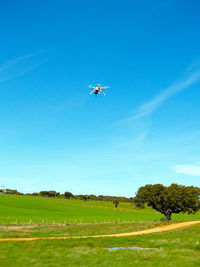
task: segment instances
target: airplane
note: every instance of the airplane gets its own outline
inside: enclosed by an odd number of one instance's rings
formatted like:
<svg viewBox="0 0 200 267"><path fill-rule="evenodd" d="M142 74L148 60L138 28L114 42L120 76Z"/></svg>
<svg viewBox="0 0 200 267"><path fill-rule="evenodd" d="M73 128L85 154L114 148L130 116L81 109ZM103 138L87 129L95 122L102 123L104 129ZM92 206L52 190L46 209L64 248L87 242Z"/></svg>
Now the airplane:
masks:
<svg viewBox="0 0 200 267"><path fill-rule="evenodd" d="M109 88L111 86L102 86L101 84L97 84L97 86L94 86L94 87L90 85L88 86L90 89L94 89L93 90L90 94L90 95L93 94L96 96L101 93L103 93L104 97L106 94L102 91Z"/></svg>

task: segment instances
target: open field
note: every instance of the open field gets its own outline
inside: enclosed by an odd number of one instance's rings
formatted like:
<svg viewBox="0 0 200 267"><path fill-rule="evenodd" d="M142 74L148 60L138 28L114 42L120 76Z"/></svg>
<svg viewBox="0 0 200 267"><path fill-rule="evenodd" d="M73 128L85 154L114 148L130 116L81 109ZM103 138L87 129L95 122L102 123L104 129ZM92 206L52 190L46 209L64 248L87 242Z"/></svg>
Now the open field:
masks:
<svg viewBox="0 0 200 267"><path fill-rule="evenodd" d="M72 240L41 240L26 242L0 242L0 265L3 266L84 266L153 266L200 266L200 226L192 226L194 227L169 232L159 233L140 236L99 238L95 239L87 238L89 239ZM136 250L123 249L111 251L106 249L112 247L138 247L144 249ZM88 227L84 230L82 227L82 234L88 233ZM90 227L97 227L97 225L91 225ZM76 226L76 230L80 226Z"/></svg>
<svg viewBox="0 0 200 267"><path fill-rule="evenodd" d="M138 236L95 238L59 240L38 240L27 242L22 241L18 242L12 241L0 242L0 266L113 266L152 266L156 265L161 266L200 266L200 225L189 228L176 230L168 232L150 234ZM164 217L150 208L140 210L136 209L129 203L120 203L119 207L115 209L113 203L106 202L57 199L38 197L7 195L0 195L0 238L40 237L71 236L79 236L98 235L134 232L169 224L159 220ZM173 221L200 220L200 213L193 215L186 215L182 214L172 216ZM123 249L111 251L106 249L113 247L139 247L144 249L137 250Z"/></svg>
<svg viewBox="0 0 200 267"><path fill-rule="evenodd" d="M118 207L115 210L113 203L109 202L92 201L74 200L61 199L57 198L56 199L40 197L9 195L0 195L0 224L18 224L29 223L50 224L54 224L58 223L63 224L88 223L127 222L147 222L158 221L164 216L150 208L142 209L134 209L134 206L129 203L120 203ZM194 215L180 214L172 215L172 219L176 221L193 220L200 220L200 211Z"/></svg>
<svg viewBox="0 0 200 267"><path fill-rule="evenodd" d="M29 241L44 239L52 240L55 239L64 239L62 240L71 239L78 239L95 238L99 238L103 237L107 238L112 237L118 237L135 236L147 234L158 233L163 232L180 229L183 228L191 227L195 225L200 225L200 221L184 221L186 222L170 223L163 225L157 223L157 228L156 226L155 228L153 224L146 225L149 227L146 229L138 230L138 225L141 225L138 223L131 223L137 225L136 229L131 231L132 232L125 232L115 233L115 232L108 234L104 234L84 235L70 235L69 233L58 236L54 234L50 236L35 236L37 237L30 236L26 237L22 236L12 237L4 237L4 235L7 235L7 232L12 234L14 232L21 233L19 234L29 233L28 235L31 233L30 228L34 229L34 226L31 227L27 225L14 227L12 225L11 227L7 226L1 227L2 230L1 233L3 236L3 238L0 238L0 242L4 242L11 241L15 242L17 241L21 242L22 241ZM97 229L99 233L100 224L99 224ZM53 230L57 230L55 224ZM63 225L63 229L67 228L67 227ZM85 223L80 226L85 226ZM112 230L117 227L112 227L113 228ZM116 230L119 230L119 226L118 229ZM90 226L92 225L91 223Z"/></svg>
<svg viewBox="0 0 200 267"><path fill-rule="evenodd" d="M161 227L170 225L172 223L164 222L134 222L130 223L107 223L89 224L63 225L65 224L60 225L56 224L50 225L45 224L41 225L37 224L11 225L0 225L0 240L6 238L32 238L39 237L37 238L44 237L61 237L65 236L68 237L87 236L102 235L119 234L132 232L136 232L157 227Z"/></svg>

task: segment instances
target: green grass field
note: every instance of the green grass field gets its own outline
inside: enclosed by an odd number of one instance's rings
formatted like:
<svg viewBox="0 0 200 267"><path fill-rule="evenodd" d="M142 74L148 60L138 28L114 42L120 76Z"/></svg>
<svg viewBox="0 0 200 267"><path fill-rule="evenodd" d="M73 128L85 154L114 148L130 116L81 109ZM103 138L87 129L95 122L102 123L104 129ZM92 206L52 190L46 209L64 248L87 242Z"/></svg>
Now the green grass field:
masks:
<svg viewBox="0 0 200 267"><path fill-rule="evenodd" d="M0 242L0 266L71 266L137 266L200 266L200 226L195 226L190 228L162 233L151 234L140 236L99 238L95 239L90 238L77 240L40 240L27 242L23 241L18 242L8 241ZM150 208L146 208L141 210L136 209L129 203L120 203L119 207L115 209L113 203L106 202L57 199L38 197L7 195L0 195L0 238L15 237L75 236L88 235L120 233L143 230L168 223L159 220L164 217ZM181 214L172 216L173 221L194 220L200 220L200 213L193 215ZM106 250L112 247L139 247L143 249L137 250L122 249L114 251Z"/></svg>
<svg viewBox="0 0 200 267"><path fill-rule="evenodd" d="M63 223L67 224L84 223L121 222L143 222L158 221L164 216L150 208L140 209L134 209L134 206L129 203L120 203L118 207L115 209L113 203L109 202L92 201L74 200L61 199L57 198L55 199L40 197L9 195L0 195L0 224L12 224L35 223L46 224ZM176 221L191 220L200 220L200 212L193 215L181 214L173 215L172 219Z"/></svg>
<svg viewBox="0 0 200 267"><path fill-rule="evenodd" d="M104 238L90 239L92 238L77 240L41 240L25 242L0 242L0 266L67 266L71 267L80 266L90 267L99 266L162 266L200 266L200 226L195 226L190 228L168 232L152 234L140 236ZM98 231L99 227L94 225L89 225L93 229L88 230L89 226L84 225L80 230L79 226L75 226L75 230L84 234L94 231ZM109 251L106 249L112 247L138 247L144 249L138 250L134 250L122 249L114 251ZM96 230L92 227L97 227ZM40 230L37 228L36 232Z"/></svg>

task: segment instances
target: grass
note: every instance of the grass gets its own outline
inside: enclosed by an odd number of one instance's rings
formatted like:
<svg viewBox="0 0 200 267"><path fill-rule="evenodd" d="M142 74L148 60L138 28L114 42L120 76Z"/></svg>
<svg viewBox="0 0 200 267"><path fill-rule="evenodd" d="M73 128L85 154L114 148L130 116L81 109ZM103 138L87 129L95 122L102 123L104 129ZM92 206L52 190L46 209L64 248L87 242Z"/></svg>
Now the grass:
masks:
<svg viewBox="0 0 200 267"><path fill-rule="evenodd" d="M0 195L0 224L12 224L35 223L42 223L46 224L59 223L70 224L79 223L126 222L143 222L158 221L164 216L149 207L145 209L136 209L129 203L120 203L118 207L115 210L113 203L109 202L94 201L72 200L61 199L57 198L55 199L40 197L9 195ZM179 214L171 216L174 221L192 220L200 220L200 213L196 213L195 215Z"/></svg>
<svg viewBox="0 0 200 267"><path fill-rule="evenodd" d="M49 266L89 266L157 266L200 266L200 226L195 226L190 228L168 232L152 234L140 236L120 237L72 240L41 240L26 242L0 242L0 266ZM71 236L105 234L129 232L141 230L167 223L159 221L163 216L150 208L140 210L136 209L129 203L120 203L119 207L115 209L113 203L105 202L42 198L42 197L19 196L11 195L0 195L0 238L13 237L33 237L56 236ZM173 221L196 220L200 220L200 212L193 215L181 214L172 216ZM122 247L140 247L145 249L139 250L123 250L109 251L105 248Z"/></svg>
<svg viewBox="0 0 200 267"><path fill-rule="evenodd" d="M163 225L168 223L167 222L163 223L159 222L135 222L133 223L122 223L92 224L70 225L37 225L39 224L31 225L20 225L16 226L10 225L4 226L0 226L0 238L4 238L35 237L62 236L79 236L90 235L103 234L122 233L129 232L138 231L159 226Z"/></svg>
<svg viewBox="0 0 200 267"><path fill-rule="evenodd" d="M94 240L89 238L80 240L42 240L27 242L0 242L0 266L71 266L129 266L168 266L200 266L200 226L196 226L190 228L168 232L139 236L111 238L99 238ZM131 247L139 247L147 249L137 251L133 250L123 250L109 251L105 248L112 247L120 247L118 246Z"/></svg>

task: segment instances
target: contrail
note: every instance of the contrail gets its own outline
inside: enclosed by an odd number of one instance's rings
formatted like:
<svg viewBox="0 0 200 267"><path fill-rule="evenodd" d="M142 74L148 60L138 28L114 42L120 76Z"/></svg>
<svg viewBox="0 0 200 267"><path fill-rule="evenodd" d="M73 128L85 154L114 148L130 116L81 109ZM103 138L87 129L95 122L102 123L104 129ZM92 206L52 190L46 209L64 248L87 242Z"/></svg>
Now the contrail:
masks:
<svg viewBox="0 0 200 267"><path fill-rule="evenodd" d="M12 79L18 77L19 77L32 70L39 66L48 60L50 58L42 59L41 56L45 54L50 50L46 50L44 51L43 51L16 58L17 59L10 60L1 65L0 66L0 82L1 82Z"/></svg>
<svg viewBox="0 0 200 267"><path fill-rule="evenodd" d="M129 117L125 119L118 122L119 123L125 123L127 122L136 120L151 115L159 106L163 104L163 102L175 94L187 88L200 80L200 69L198 69L177 82L173 84L163 91L158 95L154 98L145 104L141 105L135 115Z"/></svg>

